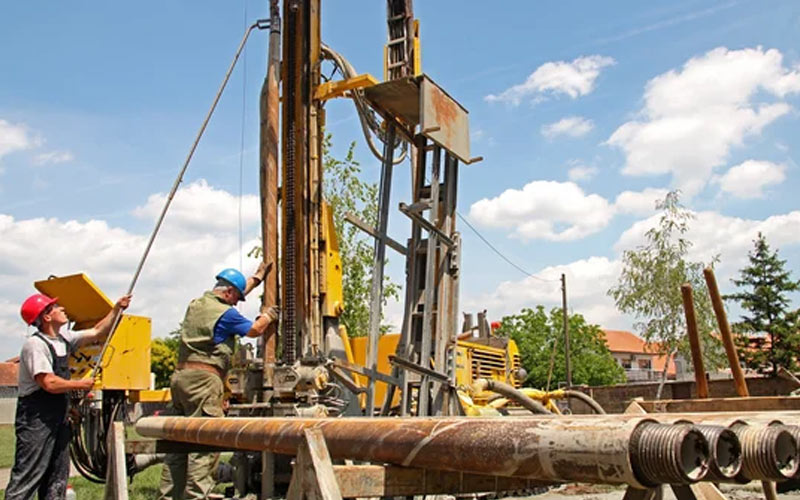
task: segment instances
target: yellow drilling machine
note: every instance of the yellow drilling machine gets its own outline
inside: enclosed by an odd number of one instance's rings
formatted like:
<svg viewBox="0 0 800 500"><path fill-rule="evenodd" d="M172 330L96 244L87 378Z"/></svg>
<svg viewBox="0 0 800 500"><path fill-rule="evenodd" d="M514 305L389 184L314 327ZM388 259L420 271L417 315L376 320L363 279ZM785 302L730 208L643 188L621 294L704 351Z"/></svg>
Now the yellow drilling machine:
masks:
<svg viewBox="0 0 800 500"><path fill-rule="evenodd" d="M267 69L260 97L260 180L262 253L267 268L261 304L280 306L280 317L252 350L241 348L227 377L232 400L227 418L151 416L138 419L135 430L152 441L124 439L119 421L128 402L166 401L166 393L149 391L149 319L123 314L107 348L75 355L75 376L85 375L91 362L99 378L95 392L78 400L71 451L76 467L90 479L107 482L111 496L126 498L126 477L166 452L234 451L230 467L220 467L220 480L231 482L237 496L327 499L514 491L567 482L628 485L626 498L651 499L668 483L681 499L722 498L712 483L785 480L797 474L799 428L796 414L735 414L714 410L700 417L691 413L559 416L550 395L519 388L525 377L514 342L494 336L484 320L460 326L459 288L462 244L456 224L459 166L480 160L470 154L468 111L421 69L420 29L409 0L387 0L383 81L357 72L342 54L321 42L322 0L270 0L270 19L256 21L245 33L220 93L251 31L269 30ZM340 97L353 100L367 144L380 163L377 222L372 226L350 214L346 219L374 238L369 327L362 338L351 339L338 322L344 309L342 269L331 211L323 197L323 141L327 102ZM74 303L62 302L78 329L104 315L112 304L85 276L78 275L36 282L42 293L76 298ZM396 252L406 261L402 321L398 334L380 335L386 249ZM396 206L410 224L410 235L402 242L388 236L394 176L409 175L410 194ZM509 400L528 410L526 416L511 418L488 417ZM218 100L218 94L173 188L173 195ZM170 196L133 280L131 290L169 205ZM339 75L323 82L322 74Z"/></svg>

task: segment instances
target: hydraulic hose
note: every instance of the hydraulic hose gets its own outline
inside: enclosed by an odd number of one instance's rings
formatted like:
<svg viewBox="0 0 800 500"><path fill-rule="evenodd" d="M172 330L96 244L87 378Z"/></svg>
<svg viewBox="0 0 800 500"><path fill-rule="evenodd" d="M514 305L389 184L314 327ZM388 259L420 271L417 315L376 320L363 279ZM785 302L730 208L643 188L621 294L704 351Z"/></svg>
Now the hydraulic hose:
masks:
<svg viewBox="0 0 800 500"><path fill-rule="evenodd" d="M572 398L577 399L589 406L593 409L595 413L602 414L606 414L603 408L593 399L589 396L582 392L574 390L564 390L564 394L568 397Z"/></svg>
<svg viewBox="0 0 800 500"><path fill-rule="evenodd" d="M526 395L510 385L497 381L489 379L478 379L472 385L472 389L475 393L486 391L494 392L515 401L528 410L535 414L551 414L542 404Z"/></svg>

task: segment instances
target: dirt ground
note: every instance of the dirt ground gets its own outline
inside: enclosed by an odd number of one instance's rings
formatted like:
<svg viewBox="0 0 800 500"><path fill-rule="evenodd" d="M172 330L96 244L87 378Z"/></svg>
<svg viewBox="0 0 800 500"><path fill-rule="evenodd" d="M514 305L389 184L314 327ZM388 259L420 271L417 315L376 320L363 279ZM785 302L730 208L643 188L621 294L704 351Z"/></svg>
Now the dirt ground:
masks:
<svg viewBox="0 0 800 500"><path fill-rule="evenodd" d="M575 500L579 498L586 500L622 500L625 491L624 487L603 486L576 484L571 484L552 489L546 493L529 497L513 497L517 500ZM752 482L744 485L720 485L721 492L730 500L763 500L764 496L759 482ZM782 500L800 500L800 489L791 492L779 494L778 498ZM677 500L670 488L665 486L663 500Z"/></svg>

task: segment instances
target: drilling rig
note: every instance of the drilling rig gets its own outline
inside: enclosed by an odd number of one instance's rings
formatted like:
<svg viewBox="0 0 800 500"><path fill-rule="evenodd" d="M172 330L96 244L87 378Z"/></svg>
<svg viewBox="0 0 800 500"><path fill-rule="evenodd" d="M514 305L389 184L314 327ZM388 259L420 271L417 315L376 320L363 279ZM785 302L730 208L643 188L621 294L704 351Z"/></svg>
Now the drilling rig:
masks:
<svg viewBox="0 0 800 500"><path fill-rule="evenodd" d="M464 398L458 389L480 377L478 387L521 400L519 355L513 342L484 335L464 336L458 322L461 239L456 225L459 166L480 160L470 155L468 111L421 70L419 23L413 18L412 0L386 0L387 43L384 52L384 81L357 72L345 57L321 42L321 0L270 0L270 19L253 25L269 29L268 65L260 99L260 191L262 218L262 256L267 265L261 305L280 305L280 322L266 331L254 356L242 349L228 377L233 396L229 418L151 417L140 420L136 428L142 435L159 439L155 450L194 449L236 450L228 477L241 495L329 498L505 491L573 481L629 485L632 498L653 498L655 488L669 483L686 498L700 498L704 490L688 490L699 481L733 482L785 480L797 473L797 426L787 424L798 415L780 415L786 422L749 415L714 414L701 418L691 414L657 417L634 415L555 417L538 404L522 405L539 416L516 419L465 418ZM351 341L338 321L346 305L342 293L342 268L331 210L323 198L323 147L326 102L339 97L350 98L356 107L367 145L381 163L377 223L372 226L350 215L347 220L374 237L374 253L369 324L366 340ZM380 336L386 248L398 252L405 260L403 315L400 334ZM397 208L411 223L410 235L402 243L388 237L393 171L408 159L411 196ZM323 82L322 65L332 65L342 79ZM367 460L375 465L333 465L331 460ZM129 454L144 449L129 441L125 446Z"/></svg>

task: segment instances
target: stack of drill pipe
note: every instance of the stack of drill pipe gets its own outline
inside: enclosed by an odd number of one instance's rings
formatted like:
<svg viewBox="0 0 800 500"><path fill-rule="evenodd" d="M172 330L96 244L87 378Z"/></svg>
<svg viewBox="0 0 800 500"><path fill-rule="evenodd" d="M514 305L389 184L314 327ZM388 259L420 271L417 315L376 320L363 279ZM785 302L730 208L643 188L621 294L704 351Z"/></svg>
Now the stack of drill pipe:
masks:
<svg viewBox="0 0 800 500"><path fill-rule="evenodd" d="M709 472L706 479L716 482L747 482L755 480L780 482L793 477L800 477L800 426L782 424L788 421L797 421L800 417L800 412L746 412L735 414L728 412L688 413L649 413L646 417L665 424L682 424L690 423L703 433L710 443L711 459ZM706 425L715 433L727 428L736 435L741 453L741 466L739 471L732 476L721 469L731 457L725 450L732 451L736 444L730 440L730 435L722 442L717 441L717 447L711 445L712 438ZM618 417L632 419L641 418L641 415L627 414ZM721 477L715 469L715 465L720 466ZM580 416L588 420L590 416Z"/></svg>
<svg viewBox="0 0 800 500"><path fill-rule="evenodd" d="M438 418L344 418L322 419L292 418L216 418L150 417L139 420L135 429L143 436L199 444L292 455L296 454L306 429L321 429L332 458L395 464L401 466L489 475L521 477L549 482L580 482L606 484L626 484L640 488L662 484L689 484L702 479L708 470L709 458L708 444L702 433L690 425L661 424L647 418L630 419L604 415L590 420L565 417L491 418L444 417Z"/></svg>

